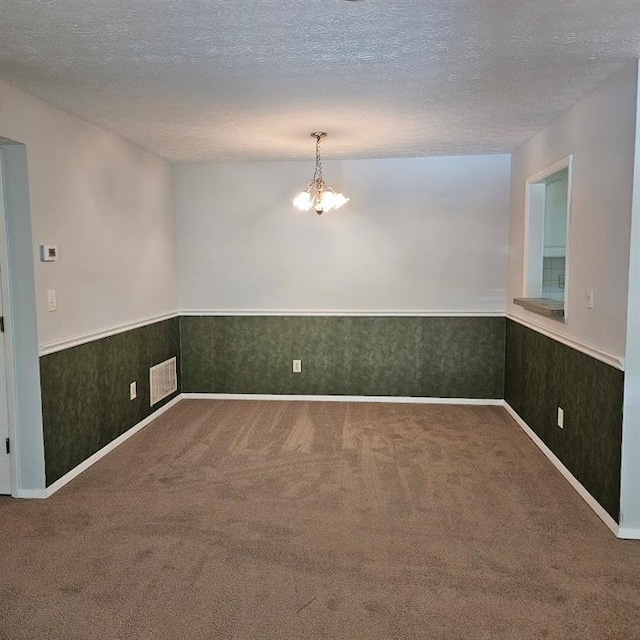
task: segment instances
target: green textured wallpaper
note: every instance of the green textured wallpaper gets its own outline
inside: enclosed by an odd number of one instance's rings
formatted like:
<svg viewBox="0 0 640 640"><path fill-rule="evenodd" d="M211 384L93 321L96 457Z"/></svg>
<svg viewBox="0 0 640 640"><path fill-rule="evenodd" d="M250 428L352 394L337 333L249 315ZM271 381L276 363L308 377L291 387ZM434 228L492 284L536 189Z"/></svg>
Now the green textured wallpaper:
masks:
<svg viewBox="0 0 640 640"><path fill-rule="evenodd" d="M511 406L615 520L619 522L623 390L624 372L507 319L505 399ZM557 407L564 409L564 430L557 426Z"/></svg>
<svg viewBox="0 0 640 640"><path fill-rule="evenodd" d="M180 317L183 392L344 395L424 396L494 399L503 397L505 318L459 317L325 317L320 316L252 317L200 317ZM292 373L292 359L302 359L302 374Z"/></svg>
<svg viewBox="0 0 640 640"><path fill-rule="evenodd" d="M149 407L149 367L178 355L179 392L389 396L497 399L504 397L614 519L619 520L622 414L624 373L508 319L475 317L363 317L298 316L200 317L175 318L40 357L47 486L170 400ZM565 410L565 427L562 431L556 424L557 406ZM129 383L137 381L138 399L129 400ZM292 359L302 359L302 374L292 373Z"/></svg>
<svg viewBox="0 0 640 640"><path fill-rule="evenodd" d="M170 400L169 397L151 408L149 404L149 367L174 356L179 356L179 319L174 318L40 357L45 453L46 480L49 485ZM137 399L129 400L129 383L137 381Z"/></svg>

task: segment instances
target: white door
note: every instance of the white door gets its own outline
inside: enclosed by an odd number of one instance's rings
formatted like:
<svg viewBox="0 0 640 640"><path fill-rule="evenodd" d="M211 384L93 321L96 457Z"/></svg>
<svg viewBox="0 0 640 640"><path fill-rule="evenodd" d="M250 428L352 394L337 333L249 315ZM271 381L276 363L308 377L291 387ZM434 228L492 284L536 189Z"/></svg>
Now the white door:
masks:
<svg viewBox="0 0 640 640"><path fill-rule="evenodd" d="M0 323L0 367L0 494L11 494L11 477L9 447L9 421L8 416L6 354L7 349L6 340L6 333L4 333L4 317ZM2 166L0 157L0 224L4 229L4 196L2 178ZM0 317L3 317L2 288L2 283L0 277Z"/></svg>

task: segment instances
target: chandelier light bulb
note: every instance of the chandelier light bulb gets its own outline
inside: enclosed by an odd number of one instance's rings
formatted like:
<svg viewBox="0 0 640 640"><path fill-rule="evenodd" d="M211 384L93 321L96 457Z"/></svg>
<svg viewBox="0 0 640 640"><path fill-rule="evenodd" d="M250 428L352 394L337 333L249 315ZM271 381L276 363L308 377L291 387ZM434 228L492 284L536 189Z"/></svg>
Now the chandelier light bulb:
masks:
<svg viewBox="0 0 640 640"><path fill-rule="evenodd" d="M305 191L300 193L294 198L293 203L295 207L302 211L308 211L311 207L311 197L308 191Z"/></svg>

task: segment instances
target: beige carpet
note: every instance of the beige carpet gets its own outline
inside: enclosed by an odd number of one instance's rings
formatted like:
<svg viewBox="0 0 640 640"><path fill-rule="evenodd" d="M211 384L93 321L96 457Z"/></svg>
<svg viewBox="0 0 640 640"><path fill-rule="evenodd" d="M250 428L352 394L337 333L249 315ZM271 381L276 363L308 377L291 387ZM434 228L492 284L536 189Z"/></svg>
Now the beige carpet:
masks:
<svg viewBox="0 0 640 640"><path fill-rule="evenodd" d="M0 500L0 637L4 639L316 639L631 639L640 638L640 543L617 540L501 408L337 403L222 401L183 401L47 501Z"/></svg>

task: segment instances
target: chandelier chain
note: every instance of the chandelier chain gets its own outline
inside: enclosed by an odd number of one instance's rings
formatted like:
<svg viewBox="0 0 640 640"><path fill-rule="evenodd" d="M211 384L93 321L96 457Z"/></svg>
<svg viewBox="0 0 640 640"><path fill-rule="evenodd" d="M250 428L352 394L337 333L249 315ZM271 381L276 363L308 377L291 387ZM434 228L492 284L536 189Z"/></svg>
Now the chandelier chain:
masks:
<svg viewBox="0 0 640 640"><path fill-rule="evenodd" d="M317 135L316 138L316 163L314 175L314 182L322 181L322 164L320 150L320 146L321 136Z"/></svg>

